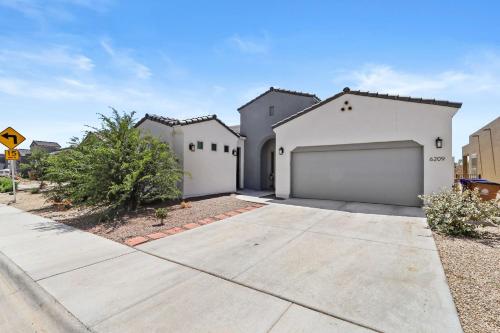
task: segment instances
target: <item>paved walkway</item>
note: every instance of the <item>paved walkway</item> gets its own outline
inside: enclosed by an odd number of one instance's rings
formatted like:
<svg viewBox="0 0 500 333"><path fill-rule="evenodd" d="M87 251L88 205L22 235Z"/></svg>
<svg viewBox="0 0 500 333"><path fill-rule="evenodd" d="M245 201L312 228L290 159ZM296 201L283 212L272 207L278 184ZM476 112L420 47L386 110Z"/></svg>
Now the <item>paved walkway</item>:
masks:
<svg viewBox="0 0 500 333"><path fill-rule="evenodd" d="M192 230L132 248L5 206L0 206L0 251L16 264L81 322L95 332L135 332L139 331L200 332L355 332L385 331L390 332L461 332L460 326L433 240L423 218L360 213L277 204L266 207Z"/></svg>

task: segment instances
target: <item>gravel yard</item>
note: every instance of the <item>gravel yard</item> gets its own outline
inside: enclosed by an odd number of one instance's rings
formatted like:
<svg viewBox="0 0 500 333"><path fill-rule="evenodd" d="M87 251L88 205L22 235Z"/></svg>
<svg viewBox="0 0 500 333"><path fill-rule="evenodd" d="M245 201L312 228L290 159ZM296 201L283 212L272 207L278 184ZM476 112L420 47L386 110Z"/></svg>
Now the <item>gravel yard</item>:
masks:
<svg viewBox="0 0 500 333"><path fill-rule="evenodd" d="M479 239L450 237L434 233L434 238L437 245L447 278L461 321L465 333L500 332L500 227L486 227L481 229L483 237Z"/></svg>
<svg viewBox="0 0 500 333"><path fill-rule="evenodd" d="M49 218L62 223L120 242L130 237L146 235L191 223L195 223L202 219L249 206L253 203L237 199L232 195L224 195L198 198L187 200L190 208L182 208L179 202L159 204L141 209L135 213L131 213L113 221L98 224L98 214L88 209L73 208L66 210L58 210L48 204L42 194L34 194L24 191L19 191L17 198L17 203L12 205L13 206L32 213ZM158 222L155 217L154 209L167 206L170 210L163 226L155 226ZM4 193L0 195L0 202L5 204L12 200L12 196Z"/></svg>

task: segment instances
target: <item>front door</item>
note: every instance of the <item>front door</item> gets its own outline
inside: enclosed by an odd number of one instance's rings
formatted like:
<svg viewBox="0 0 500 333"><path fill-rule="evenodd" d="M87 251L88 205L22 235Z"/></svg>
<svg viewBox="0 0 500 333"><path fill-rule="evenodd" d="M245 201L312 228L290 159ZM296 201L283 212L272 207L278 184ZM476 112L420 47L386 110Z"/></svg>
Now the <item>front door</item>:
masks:
<svg viewBox="0 0 500 333"><path fill-rule="evenodd" d="M269 181L270 189L275 189L275 153L276 152L272 151L270 153L270 168Z"/></svg>
<svg viewBox="0 0 500 333"><path fill-rule="evenodd" d="M241 188L240 179L240 162L241 148L239 147L237 148L236 163L236 188L239 189Z"/></svg>

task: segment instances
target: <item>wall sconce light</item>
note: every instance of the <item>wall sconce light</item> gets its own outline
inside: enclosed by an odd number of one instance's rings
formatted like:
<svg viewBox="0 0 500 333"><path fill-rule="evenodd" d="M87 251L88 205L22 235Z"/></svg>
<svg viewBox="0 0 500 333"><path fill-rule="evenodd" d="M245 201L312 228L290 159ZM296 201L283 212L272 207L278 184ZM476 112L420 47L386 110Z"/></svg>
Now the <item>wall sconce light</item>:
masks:
<svg viewBox="0 0 500 333"><path fill-rule="evenodd" d="M194 152L195 150L195 144L194 143L190 143L189 146L189 150Z"/></svg>
<svg viewBox="0 0 500 333"><path fill-rule="evenodd" d="M443 141L439 136L437 139L436 137L435 144L436 148L442 148L443 146Z"/></svg>
<svg viewBox="0 0 500 333"><path fill-rule="evenodd" d="M279 153L279 155L283 155L284 153L284 148L282 147L280 147L278 151Z"/></svg>
<svg viewBox="0 0 500 333"><path fill-rule="evenodd" d="M232 150L232 155L235 156L237 156L237 150L235 149Z"/></svg>

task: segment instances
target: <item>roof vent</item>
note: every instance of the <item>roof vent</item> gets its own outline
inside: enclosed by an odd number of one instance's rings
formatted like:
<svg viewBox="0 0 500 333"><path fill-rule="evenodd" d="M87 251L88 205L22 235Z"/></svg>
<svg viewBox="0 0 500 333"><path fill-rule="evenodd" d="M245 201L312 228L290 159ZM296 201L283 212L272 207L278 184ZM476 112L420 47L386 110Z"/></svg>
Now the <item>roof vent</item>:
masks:
<svg viewBox="0 0 500 333"><path fill-rule="evenodd" d="M349 92L350 90L350 88L349 87L345 87L343 90L343 92Z"/></svg>
<svg viewBox="0 0 500 333"><path fill-rule="evenodd" d="M273 91L274 89L273 85L272 87L271 85L270 90Z"/></svg>

